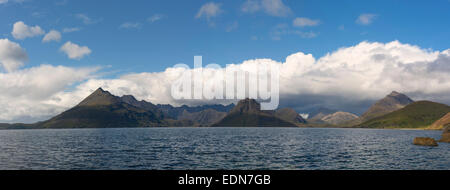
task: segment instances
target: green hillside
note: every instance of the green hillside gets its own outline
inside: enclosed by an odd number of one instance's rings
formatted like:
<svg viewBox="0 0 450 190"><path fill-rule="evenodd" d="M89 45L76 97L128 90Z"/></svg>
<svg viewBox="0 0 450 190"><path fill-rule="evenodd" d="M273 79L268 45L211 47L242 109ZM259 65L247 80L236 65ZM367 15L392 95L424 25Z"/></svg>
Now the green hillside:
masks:
<svg viewBox="0 0 450 190"><path fill-rule="evenodd" d="M367 121L354 127L369 128L423 128L432 124L437 120L441 118L450 111L450 106L438 103L427 101L417 101L419 102L412 103L405 107L399 110L390 113Z"/></svg>

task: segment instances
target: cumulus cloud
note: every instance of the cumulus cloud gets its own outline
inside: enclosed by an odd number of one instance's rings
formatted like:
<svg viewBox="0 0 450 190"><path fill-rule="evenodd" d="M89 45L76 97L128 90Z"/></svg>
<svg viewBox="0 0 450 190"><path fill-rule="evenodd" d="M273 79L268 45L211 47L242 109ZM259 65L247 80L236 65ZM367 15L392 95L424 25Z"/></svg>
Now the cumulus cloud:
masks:
<svg viewBox="0 0 450 190"><path fill-rule="evenodd" d="M25 22L19 21L13 25L13 29L12 34L15 39L21 39L21 40L26 38L38 36L45 34L45 31L38 26L29 26L24 23Z"/></svg>
<svg viewBox="0 0 450 190"><path fill-rule="evenodd" d="M52 30L46 34L43 39L42 42L46 43L48 42L55 41L59 42L61 39L61 33L58 31L56 30Z"/></svg>
<svg viewBox="0 0 450 190"><path fill-rule="evenodd" d="M316 26L320 24L320 20L315 20L308 18L303 17L299 17L295 19L294 18L293 25L293 26L300 27L312 26Z"/></svg>
<svg viewBox="0 0 450 190"><path fill-rule="evenodd" d="M356 23L360 24L361 25L368 25L372 23L373 21L377 16L376 14L361 14L356 21Z"/></svg>
<svg viewBox="0 0 450 190"><path fill-rule="evenodd" d="M22 66L23 66L24 62L28 61L28 56L24 49L18 44L14 42L12 42L7 39L0 39L0 64L5 70L9 72L13 71Z"/></svg>
<svg viewBox="0 0 450 190"><path fill-rule="evenodd" d="M267 14L273 16L280 17L284 17L289 15L292 14L292 10L287 6L284 4L282 0L247 0L242 6L241 10L245 13L254 13L259 11L263 11Z"/></svg>
<svg viewBox="0 0 450 190"><path fill-rule="evenodd" d="M51 117L76 104L78 100L76 96L64 97L66 99L59 99L59 94L63 93L75 83L84 81L92 77L92 74L96 72L99 68L72 68L60 66L43 65L21 70L8 73L0 73L0 102L0 122L33 122Z"/></svg>
<svg viewBox="0 0 450 190"><path fill-rule="evenodd" d="M201 7L197 13L196 16L197 20L199 18L205 17L209 22L212 18L216 17L224 11L221 8L221 4L212 2L210 2L201 6Z"/></svg>
<svg viewBox="0 0 450 190"><path fill-rule="evenodd" d="M60 51L64 52L70 59L75 59L79 60L81 59L85 56L90 54L91 52L91 50L86 46L80 46L76 44L69 41L68 40L60 49Z"/></svg>

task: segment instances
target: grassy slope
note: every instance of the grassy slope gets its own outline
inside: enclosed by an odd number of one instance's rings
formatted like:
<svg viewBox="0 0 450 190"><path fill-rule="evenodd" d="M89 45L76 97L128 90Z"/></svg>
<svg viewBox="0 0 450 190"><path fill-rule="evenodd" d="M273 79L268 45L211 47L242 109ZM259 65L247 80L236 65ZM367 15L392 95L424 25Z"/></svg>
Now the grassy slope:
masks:
<svg viewBox="0 0 450 190"><path fill-rule="evenodd" d="M425 128L437 120L441 118L450 111L450 107L446 105L432 102L428 101L421 101L410 104L406 107L383 116L372 119L354 127L371 128Z"/></svg>

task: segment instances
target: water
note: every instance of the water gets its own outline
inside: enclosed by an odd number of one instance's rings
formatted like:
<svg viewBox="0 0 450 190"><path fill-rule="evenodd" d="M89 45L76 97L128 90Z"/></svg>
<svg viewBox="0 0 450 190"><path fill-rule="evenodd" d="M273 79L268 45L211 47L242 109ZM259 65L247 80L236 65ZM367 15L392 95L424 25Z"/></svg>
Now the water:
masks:
<svg viewBox="0 0 450 190"><path fill-rule="evenodd" d="M426 136L439 139L441 131L344 129L313 129L291 128L147 128L145 129L81 129L59 130L16 130L0 131L0 169L89 169L118 169L122 170L135 169L290 169L426 169L450 169L450 143L440 143L438 147L425 147L412 145L413 138L419 136Z"/></svg>

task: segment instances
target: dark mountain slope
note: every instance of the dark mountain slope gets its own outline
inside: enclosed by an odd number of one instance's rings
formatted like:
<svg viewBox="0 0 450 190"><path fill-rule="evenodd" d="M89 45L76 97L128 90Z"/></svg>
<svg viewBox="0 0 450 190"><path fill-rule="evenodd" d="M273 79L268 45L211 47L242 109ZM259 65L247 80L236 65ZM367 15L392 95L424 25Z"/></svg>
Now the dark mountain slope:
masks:
<svg viewBox="0 0 450 190"><path fill-rule="evenodd" d="M268 111L262 111L259 103L252 99L246 99L240 101L222 120L212 126L217 127L296 127L296 125L292 123L279 118L274 116L274 112Z"/></svg>
<svg viewBox="0 0 450 190"><path fill-rule="evenodd" d="M390 113L367 121L355 127L370 128L422 128L428 126L445 115L450 111L450 106L433 102L427 101L419 101L411 104L399 110Z"/></svg>

